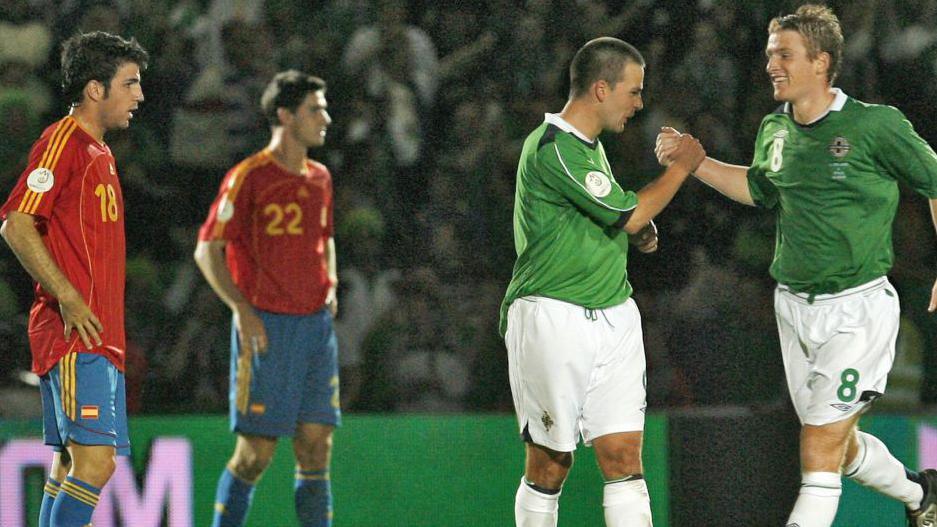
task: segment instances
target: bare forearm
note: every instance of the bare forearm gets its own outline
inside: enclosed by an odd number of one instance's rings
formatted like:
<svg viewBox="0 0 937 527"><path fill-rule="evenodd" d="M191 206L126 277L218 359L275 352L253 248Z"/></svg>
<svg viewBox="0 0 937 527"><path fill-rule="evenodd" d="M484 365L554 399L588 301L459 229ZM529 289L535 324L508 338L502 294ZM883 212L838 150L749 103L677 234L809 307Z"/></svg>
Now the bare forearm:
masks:
<svg viewBox="0 0 937 527"><path fill-rule="evenodd" d="M707 157L695 171L694 176L702 182L715 189L730 199L751 206L755 205L748 186L747 175L748 168L744 166L727 164L709 157Z"/></svg>
<svg viewBox="0 0 937 527"><path fill-rule="evenodd" d="M43 289L60 301L74 300L81 299L80 294L57 265L42 240L34 224L33 216L17 212L10 212L9 216L0 229L0 233L26 271L40 284Z"/></svg>
<svg viewBox="0 0 937 527"><path fill-rule="evenodd" d="M325 250L326 252L326 259L328 276L333 288L336 287L338 283L337 270L337 265L335 245L334 238L329 237Z"/></svg>
<svg viewBox="0 0 937 527"><path fill-rule="evenodd" d="M249 304L247 300L237 287L232 278L225 259L224 243L213 241L209 242L199 241L197 245L194 257L198 266L206 280L218 296L233 312L240 307Z"/></svg>
<svg viewBox="0 0 937 527"><path fill-rule="evenodd" d="M638 197L638 204L623 229L630 234L635 234L643 228L667 206L688 176L688 170L677 164L673 164L667 168L663 174L636 193Z"/></svg>

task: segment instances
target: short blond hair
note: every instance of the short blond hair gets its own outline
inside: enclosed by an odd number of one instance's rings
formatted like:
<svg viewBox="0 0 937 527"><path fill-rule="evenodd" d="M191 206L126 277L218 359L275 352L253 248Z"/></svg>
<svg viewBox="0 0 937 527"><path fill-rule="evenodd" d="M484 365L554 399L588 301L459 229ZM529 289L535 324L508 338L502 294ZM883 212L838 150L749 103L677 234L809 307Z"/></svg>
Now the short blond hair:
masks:
<svg viewBox="0 0 937 527"><path fill-rule="evenodd" d="M826 52L830 57L830 64L827 74L829 83L832 85L839 73L841 67L844 44L844 40L839 20L830 8L822 5L807 4L800 7L792 14L776 17L769 22L768 31L769 35L782 30L793 30L801 34L805 41L809 58L814 59L822 52Z"/></svg>

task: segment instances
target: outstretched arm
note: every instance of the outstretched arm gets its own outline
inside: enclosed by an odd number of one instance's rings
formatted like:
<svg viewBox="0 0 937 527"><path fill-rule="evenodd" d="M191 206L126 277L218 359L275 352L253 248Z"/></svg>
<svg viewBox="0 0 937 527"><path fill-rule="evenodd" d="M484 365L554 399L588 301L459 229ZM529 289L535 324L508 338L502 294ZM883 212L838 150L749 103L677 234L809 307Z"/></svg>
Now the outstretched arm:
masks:
<svg viewBox="0 0 937 527"><path fill-rule="evenodd" d="M732 165L707 157L699 166L694 173L695 177L732 200L748 205L753 206L754 204L748 185L747 174L747 167L739 165ZM662 165L667 166L671 163L673 153L677 142L682 135L675 129L668 127L663 127L657 139L655 150L658 160Z"/></svg>
<svg viewBox="0 0 937 527"><path fill-rule="evenodd" d="M697 169L700 163L705 157L705 152L699 142L688 133L677 138L676 145L671 153L672 161L661 176L651 182L637 192L638 203L623 229L630 234L636 234L646 227L670 202L690 173Z"/></svg>

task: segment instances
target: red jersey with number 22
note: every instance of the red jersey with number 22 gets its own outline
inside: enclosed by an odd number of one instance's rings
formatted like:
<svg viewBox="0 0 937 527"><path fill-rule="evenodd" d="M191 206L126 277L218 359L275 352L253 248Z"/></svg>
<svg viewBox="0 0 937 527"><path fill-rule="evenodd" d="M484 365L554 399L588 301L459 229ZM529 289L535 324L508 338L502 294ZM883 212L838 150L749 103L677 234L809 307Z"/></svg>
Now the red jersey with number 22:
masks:
<svg viewBox="0 0 937 527"><path fill-rule="evenodd" d="M66 340L58 300L36 283L34 302L30 312L28 330L32 356L32 371L41 375L49 371L67 352L102 354L120 370L124 370L125 344L124 312L125 263L124 207L114 159L108 147L94 139L71 117L65 117L45 130L31 150L28 164L6 202L0 209L0 219L6 219L11 210L33 215L43 242L59 268L84 299L103 326L101 337L104 345L85 348L75 329Z"/></svg>
<svg viewBox="0 0 937 527"><path fill-rule="evenodd" d="M304 174L293 173L277 162L269 150L263 150L238 164L227 173L207 218L198 235L201 241L226 240L226 261L235 284L253 306L266 311L285 314L307 314L318 310L324 305L330 285L325 249L328 239L333 236L332 192L331 176L324 165L307 159Z"/></svg>

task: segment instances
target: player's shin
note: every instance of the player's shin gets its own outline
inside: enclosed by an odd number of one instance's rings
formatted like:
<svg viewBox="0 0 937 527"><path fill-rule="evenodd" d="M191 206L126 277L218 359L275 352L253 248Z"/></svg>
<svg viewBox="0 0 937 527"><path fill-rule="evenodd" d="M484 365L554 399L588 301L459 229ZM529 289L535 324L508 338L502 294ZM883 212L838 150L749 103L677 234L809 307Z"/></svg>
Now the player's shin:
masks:
<svg viewBox="0 0 937 527"><path fill-rule="evenodd" d="M219 479L216 495L212 527L243 527L253 497L254 485L235 476L227 467Z"/></svg>
<svg viewBox="0 0 937 527"><path fill-rule="evenodd" d="M332 527L332 500L329 470L302 470L297 468L295 475L295 481L294 490L296 511L301 527Z"/></svg>
<svg viewBox="0 0 937 527"><path fill-rule="evenodd" d="M831 527L837 512L839 500L842 490L840 473L822 472L804 472L802 476L802 482L799 494L792 511L787 522L787 527Z"/></svg>
<svg viewBox="0 0 937 527"><path fill-rule="evenodd" d="M49 525L57 527L83 527L91 522L91 518L98 501L101 489L93 486L76 478L69 476L62 484L51 509Z"/></svg>
<svg viewBox="0 0 937 527"><path fill-rule="evenodd" d="M616 480L605 482L603 494L603 503L605 520L607 527L651 527L652 523L649 496L646 482L641 474L637 474Z"/></svg>
<svg viewBox="0 0 937 527"><path fill-rule="evenodd" d="M51 527L51 512L56 498L60 491L61 483L49 476L44 488L43 497L40 508L39 520L38 527Z"/></svg>
<svg viewBox="0 0 937 527"><path fill-rule="evenodd" d="M902 502L911 510L919 509L923 496L923 489L920 484L908 478L908 474L903 464L894 457L883 442L874 436L866 433L856 431L857 454L854 459L844 467L844 475L858 483Z"/></svg>
<svg viewBox="0 0 937 527"><path fill-rule="evenodd" d="M558 518L558 502L561 490L536 489L522 477L515 499L515 519L517 527L556 527Z"/></svg>

